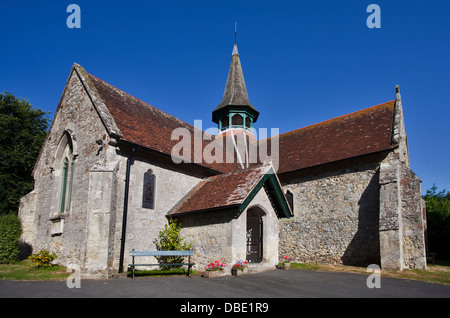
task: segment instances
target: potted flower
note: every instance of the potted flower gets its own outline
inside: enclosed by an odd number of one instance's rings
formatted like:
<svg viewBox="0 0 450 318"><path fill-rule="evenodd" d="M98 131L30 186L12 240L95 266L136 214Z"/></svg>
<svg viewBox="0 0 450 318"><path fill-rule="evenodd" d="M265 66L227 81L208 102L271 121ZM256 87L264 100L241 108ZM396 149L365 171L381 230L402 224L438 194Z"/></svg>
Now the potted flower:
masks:
<svg viewBox="0 0 450 318"><path fill-rule="evenodd" d="M212 262L205 266L205 271L203 275L203 277L213 277L220 276L221 273L222 275L223 270L226 265L217 260L214 262Z"/></svg>
<svg viewBox="0 0 450 318"><path fill-rule="evenodd" d="M293 259L293 258L288 256L284 256L283 263L283 269L288 270L290 268L290 264Z"/></svg>
<svg viewBox="0 0 450 318"><path fill-rule="evenodd" d="M248 267L247 264L248 264L247 261L237 261L233 266L231 272L232 270L232 275L237 276L244 274L247 267Z"/></svg>

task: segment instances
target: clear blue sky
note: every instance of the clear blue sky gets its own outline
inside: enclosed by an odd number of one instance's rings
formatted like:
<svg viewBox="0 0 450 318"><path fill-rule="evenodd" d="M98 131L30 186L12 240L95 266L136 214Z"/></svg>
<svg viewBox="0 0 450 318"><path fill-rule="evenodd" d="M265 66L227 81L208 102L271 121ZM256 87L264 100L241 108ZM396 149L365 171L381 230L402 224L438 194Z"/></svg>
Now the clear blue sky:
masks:
<svg viewBox="0 0 450 318"><path fill-rule="evenodd" d="M197 119L203 120L203 128L213 127L211 112L221 101L228 71L234 39L234 23L237 22L239 51L250 101L261 112L256 128L279 128L282 133L395 99L395 85L400 84L410 153L411 168L422 180L422 193L435 183L439 190L450 189L450 26L449 18L450 1L393 1L365 0L230 1L135 1L11 1L0 2L0 88L28 100L35 107L54 113L73 63L79 63L90 73L142 100L191 124ZM366 26L367 8L373 2L381 7L381 29L371 29ZM68 4L77 3L81 9L81 29L69 29L66 24Z"/></svg>

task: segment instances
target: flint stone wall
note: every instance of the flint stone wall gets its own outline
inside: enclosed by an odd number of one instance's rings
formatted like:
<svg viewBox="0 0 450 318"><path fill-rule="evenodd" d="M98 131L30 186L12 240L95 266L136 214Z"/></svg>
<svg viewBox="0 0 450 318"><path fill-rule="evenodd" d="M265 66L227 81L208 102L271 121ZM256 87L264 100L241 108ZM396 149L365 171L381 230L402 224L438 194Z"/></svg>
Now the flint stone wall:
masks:
<svg viewBox="0 0 450 318"><path fill-rule="evenodd" d="M281 176L284 193L288 190L294 195L294 217L290 219L280 220L280 239L279 252L281 256L286 255L292 256L297 262L314 262L319 263L357 265L379 264L380 260L379 233L379 175L378 162L356 162L351 169L331 167L295 177L287 176Z"/></svg>

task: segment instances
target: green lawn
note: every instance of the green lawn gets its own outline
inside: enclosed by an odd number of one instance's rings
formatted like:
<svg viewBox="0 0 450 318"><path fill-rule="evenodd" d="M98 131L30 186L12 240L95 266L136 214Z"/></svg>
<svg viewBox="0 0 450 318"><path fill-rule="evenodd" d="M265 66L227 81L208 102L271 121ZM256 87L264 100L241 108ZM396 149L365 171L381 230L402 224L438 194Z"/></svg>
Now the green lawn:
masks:
<svg viewBox="0 0 450 318"><path fill-rule="evenodd" d="M30 267L31 263L32 262L28 259L21 261L19 261L13 264L0 264L0 279L17 280L65 280L73 273L69 272L66 272L66 268L62 266L54 266L46 268L40 268ZM182 268L181 269L167 270L148 270L150 271L136 270L135 273L135 277L148 277L176 275L187 275L187 270ZM195 275L197 271L193 271L192 274ZM129 271L128 276L132 275Z"/></svg>
<svg viewBox="0 0 450 318"><path fill-rule="evenodd" d="M27 260L19 261L13 264L0 264L0 279L19 280L58 280L65 279L72 274L70 272L66 272L66 268L61 266L54 266L46 268L40 268L30 267L31 263L30 259L25 259Z"/></svg>

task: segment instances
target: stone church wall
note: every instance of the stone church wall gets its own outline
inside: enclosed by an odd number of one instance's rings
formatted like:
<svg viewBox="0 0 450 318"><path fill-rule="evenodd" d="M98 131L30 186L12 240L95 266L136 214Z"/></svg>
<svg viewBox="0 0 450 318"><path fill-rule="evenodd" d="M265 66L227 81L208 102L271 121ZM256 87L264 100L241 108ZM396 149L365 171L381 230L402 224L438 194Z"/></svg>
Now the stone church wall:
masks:
<svg viewBox="0 0 450 318"><path fill-rule="evenodd" d="M294 217L286 220L280 220L280 256L289 255L299 262L336 263L352 265L362 265L380 262L379 237L378 231L379 203L379 180L378 157L376 161L367 160L340 167L335 165L311 171L306 174L294 176L280 176L284 192L289 191L294 195Z"/></svg>
<svg viewBox="0 0 450 318"><path fill-rule="evenodd" d="M426 221L425 206L421 196L421 191L420 180L409 168L406 163L401 162L397 154L392 153L380 164L380 200L382 203L380 206L380 232L381 264L382 268L392 268L396 269L411 268L417 268L422 269L426 268L425 249L425 238L424 233Z"/></svg>
<svg viewBox="0 0 450 318"><path fill-rule="evenodd" d="M76 72L72 72L67 84L44 145L34 170L35 187L34 191L22 199L19 215L24 222L25 234L22 238L31 244L34 252L45 249L55 252L58 257L57 261L64 265L73 264L82 265L86 257L86 241L88 237L87 222L89 211L89 190L92 179L91 170L97 165L105 165L112 150L108 142L108 135ZM57 156L62 138L65 133L69 136L73 145L74 167L70 210L59 214L62 181L61 174L61 165ZM101 140L104 145L98 145L97 140Z"/></svg>
<svg viewBox="0 0 450 318"><path fill-rule="evenodd" d="M156 250L155 240L157 239L160 230L168 223L167 214L190 190L202 180L199 174L194 171L182 173L178 167L170 162L156 158L145 158L136 156L130 169L130 186L128 204L126 239L124 259L124 272L127 269L126 264L131 263L131 259L128 252L133 249L138 250ZM115 234L114 264L114 268L119 268L118 264L120 252L120 244L123 215L123 194L125 174L117 178L119 183L123 184L117 194L120 199L117 210L116 227L118 229ZM153 208L143 207L144 175L150 170L154 177L154 204ZM143 262L156 260L152 259L139 258ZM126 157L122 157L123 165L126 166Z"/></svg>
<svg viewBox="0 0 450 318"><path fill-rule="evenodd" d="M32 246L34 252L45 249L55 252L58 257L57 262L65 266L77 265L85 276L107 276L116 272L119 267L124 200L125 179L128 154L116 146L114 139L110 142L108 133L75 70L68 81L48 135L34 170L35 188L31 193L22 198L19 214L24 228L22 239ZM131 166L126 243L124 257L124 271L129 260L128 253L131 249L155 249L154 241L167 220L166 213L205 176L194 169L191 173L181 170L168 159L135 157ZM60 213L61 189L62 181L60 165L57 156L63 134L69 135L73 145L74 167L70 210ZM142 207L144 174L151 169L156 181L155 206L151 209Z"/></svg>

